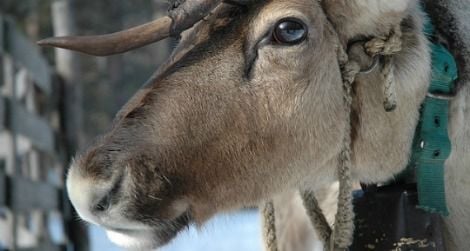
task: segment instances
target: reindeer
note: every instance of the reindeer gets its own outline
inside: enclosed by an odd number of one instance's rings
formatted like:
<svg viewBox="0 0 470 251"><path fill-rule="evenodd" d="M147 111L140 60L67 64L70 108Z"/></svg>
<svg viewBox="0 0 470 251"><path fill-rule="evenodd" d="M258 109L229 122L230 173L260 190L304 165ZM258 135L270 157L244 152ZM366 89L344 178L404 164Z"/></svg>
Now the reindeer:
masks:
<svg viewBox="0 0 470 251"><path fill-rule="evenodd" d="M134 49L172 35L181 35L181 40L170 59L128 103L117 115L109 132L98 138L94 144L76 157L68 173L67 184L70 199L81 218L105 228L110 239L119 245L131 249L150 249L165 245L190 223L201 225L215 214L257 204L302 189L317 191L333 184L338 178L336 170L343 139L351 126L352 175L355 180L367 183L385 182L403 170L408 160L419 111L430 81L430 56L428 43L422 31L424 15L416 0L322 0L275 0L265 1L243 0L191 0L178 2L169 15L148 24L110 35L47 39L40 44L66 48L101 56ZM470 245L469 232L470 201L465 193L470 190L465 167L470 161L468 146L470 139L470 112L466 101L470 96L470 87L463 86L452 103L450 119L450 133L453 143L452 155L446 165L446 183L451 216L446 219L446 239L449 250L462 250ZM366 74L358 75L353 87L353 101L351 115L345 107L341 71L338 61L338 47L345 47L352 42L389 33L393 26L400 26L402 31L402 50L393 56L397 107L392 113L383 109L383 93L380 74L377 68ZM300 244L288 235L279 232L282 250L304 250L309 242L304 239ZM307 219L299 216L297 222L281 219L280 225L295 228ZM289 202L294 209L300 205L297 199ZM364 56L364 66L370 65L372 59Z"/></svg>

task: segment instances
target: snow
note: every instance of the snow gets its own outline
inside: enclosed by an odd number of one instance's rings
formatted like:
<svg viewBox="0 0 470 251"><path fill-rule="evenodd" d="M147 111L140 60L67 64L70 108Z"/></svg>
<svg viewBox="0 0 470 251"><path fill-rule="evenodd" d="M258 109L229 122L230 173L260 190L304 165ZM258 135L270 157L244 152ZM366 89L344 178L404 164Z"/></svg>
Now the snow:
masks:
<svg viewBox="0 0 470 251"><path fill-rule="evenodd" d="M194 227L190 227L189 231L181 232L177 238L173 240L170 244L158 251L241 251L261 251L262 249L260 218L257 210L247 210L235 214L223 215L219 215L207 223L202 229L198 230ZM90 232L92 247L92 251L121 251L122 249L118 248L108 240L103 230L96 227L91 227Z"/></svg>

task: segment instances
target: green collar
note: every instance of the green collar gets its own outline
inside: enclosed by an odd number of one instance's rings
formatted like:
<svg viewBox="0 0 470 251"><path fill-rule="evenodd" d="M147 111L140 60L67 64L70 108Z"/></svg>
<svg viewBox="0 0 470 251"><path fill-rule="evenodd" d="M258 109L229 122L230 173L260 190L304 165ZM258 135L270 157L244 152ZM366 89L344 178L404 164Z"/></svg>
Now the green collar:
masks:
<svg viewBox="0 0 470 251"><path fill-rule="evenodd" d="M409 164L408 169L415 172L417 184L418 192L419 207L429 212L438 213L445 216L449 214L445 197L444 170L444 164L451 152L451 143L448 134L448 121L450 101L454 94L454 82L458 78L457 67L455 60L451 53L442 45L434 42L431 46L432 52L432 80L426 97L421 109L421 114L414 138L413 142L412 155ZM427 21L425 32L431 38L434 30L430 21Z"/></svg>

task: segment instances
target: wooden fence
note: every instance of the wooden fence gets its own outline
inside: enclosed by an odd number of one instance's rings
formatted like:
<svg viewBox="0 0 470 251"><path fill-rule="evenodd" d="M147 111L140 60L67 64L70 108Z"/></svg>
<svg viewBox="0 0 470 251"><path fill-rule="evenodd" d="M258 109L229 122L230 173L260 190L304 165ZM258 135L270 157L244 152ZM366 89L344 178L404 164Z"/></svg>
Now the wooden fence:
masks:
<svg viewBox="0 0 470 251"><path fill-rule="evenodd" d="M74 222L70 206L65 194L64 183L65 170L68 160L64 114L63 85L34 43L30 41L18 30L13 21L4 16L0 16L0 251L34 251L77 250L72 240L77 239L70 235L70 224Z"/></svg>

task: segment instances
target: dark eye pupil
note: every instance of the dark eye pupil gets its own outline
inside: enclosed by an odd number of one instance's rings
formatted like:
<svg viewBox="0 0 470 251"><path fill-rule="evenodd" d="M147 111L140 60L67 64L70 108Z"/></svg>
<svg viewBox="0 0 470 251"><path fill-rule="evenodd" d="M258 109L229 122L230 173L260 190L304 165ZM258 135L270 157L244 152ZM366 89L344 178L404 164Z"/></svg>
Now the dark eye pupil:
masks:
<svg viewBox="0 0 470 251"><path fill-rule="evenodd" d="M284 44L296 44L302 42L306 38L307 32L305 25L299 21L291 20L286 20L278 23L275 28L273 35L274 39L277 43Z"/></svg>

